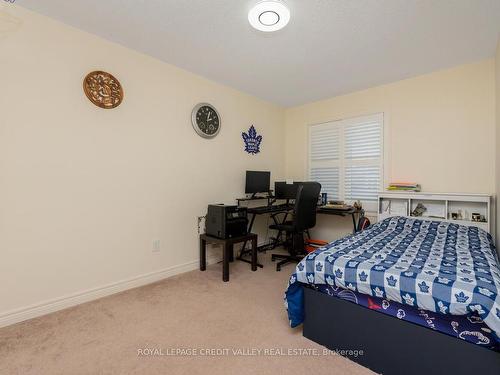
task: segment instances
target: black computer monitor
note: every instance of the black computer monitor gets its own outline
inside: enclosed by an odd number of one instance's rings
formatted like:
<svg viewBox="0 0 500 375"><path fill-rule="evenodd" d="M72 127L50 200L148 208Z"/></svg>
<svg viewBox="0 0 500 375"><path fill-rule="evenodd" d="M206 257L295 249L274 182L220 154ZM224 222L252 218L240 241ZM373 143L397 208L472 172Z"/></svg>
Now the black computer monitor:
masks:
<svg viewBox="0 0 500 375"><path fill-rule="evenodd" d="M245 194L253 194L265 192L270 192L270 177L271 173L267 171L246 171L246 177Z"/></svg>
<svg viewBox="0 0 500 375"><path fill-rule="evenodd" d="M285 182L275 182L275 198L278 199L295 199L297 194L298 187L300 186L301 182L293 182L292 184L288 184Z"/></svg>

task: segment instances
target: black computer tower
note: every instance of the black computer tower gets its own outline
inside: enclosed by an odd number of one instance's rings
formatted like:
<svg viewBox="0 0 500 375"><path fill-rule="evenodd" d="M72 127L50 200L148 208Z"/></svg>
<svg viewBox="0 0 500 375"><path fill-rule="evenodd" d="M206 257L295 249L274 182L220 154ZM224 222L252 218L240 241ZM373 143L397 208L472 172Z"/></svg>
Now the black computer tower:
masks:
<svg viewBox="0 0 500 375"><path fill-rule="evenodd" d="M243 236L247 234L248 220L246 207L240 207L233 205L228 205L218 204L216 205L209 205L206 220L206 234L215 237L225 239Z"/></svg>

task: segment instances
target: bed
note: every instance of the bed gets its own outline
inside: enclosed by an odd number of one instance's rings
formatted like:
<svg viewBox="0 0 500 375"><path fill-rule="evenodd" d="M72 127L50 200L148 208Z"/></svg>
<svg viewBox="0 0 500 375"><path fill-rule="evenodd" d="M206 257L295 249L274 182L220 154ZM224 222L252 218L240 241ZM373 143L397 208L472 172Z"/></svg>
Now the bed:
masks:
<svg viewBox="0 0 500 375"><path fill-rule="evenodd" d="M399 374L404 369L406 373L438 372L459 373L500 370L499 338L500 334L500 271L497 254L490 235L477 227L468 227L450 223L401 217L387 218L364 231L338 240L308 255L298 264L285 293L285 303L292 328L304 323L304 335L333 350L362 351L363 355L350 358L378 372Z"/></svg>

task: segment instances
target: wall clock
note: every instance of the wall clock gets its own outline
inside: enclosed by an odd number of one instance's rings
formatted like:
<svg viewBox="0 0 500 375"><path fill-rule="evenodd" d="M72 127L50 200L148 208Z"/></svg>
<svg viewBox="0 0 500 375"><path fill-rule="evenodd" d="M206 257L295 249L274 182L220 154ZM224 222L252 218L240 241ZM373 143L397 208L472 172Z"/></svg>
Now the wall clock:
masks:
<svg viewBox="0 0 500 375"><path fill-rule="evenodd" d="M211 105L207 103L200 103L193 108L192 115L192 123L193 127L198 134L202 137L207 138L213 138L219 133L221 125L221 121L220 116L216 109Z"/></svg>

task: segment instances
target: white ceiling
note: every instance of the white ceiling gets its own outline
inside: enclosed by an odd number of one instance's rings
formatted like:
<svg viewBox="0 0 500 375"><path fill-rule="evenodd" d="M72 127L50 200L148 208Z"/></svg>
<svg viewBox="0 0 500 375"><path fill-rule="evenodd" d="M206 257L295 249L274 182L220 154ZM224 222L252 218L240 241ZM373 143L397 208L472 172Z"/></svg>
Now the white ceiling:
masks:
<svg viewBox="0 0 500 375"><path fill-rule="evenodd" d="M493 56L500 29L500 0L285 0L291 10L291 21L285 29L269 35L253 30L247 22L247 11L258 0L16 0L20 5L211 79L283 106L292 106L309 102Z"/></svg>

